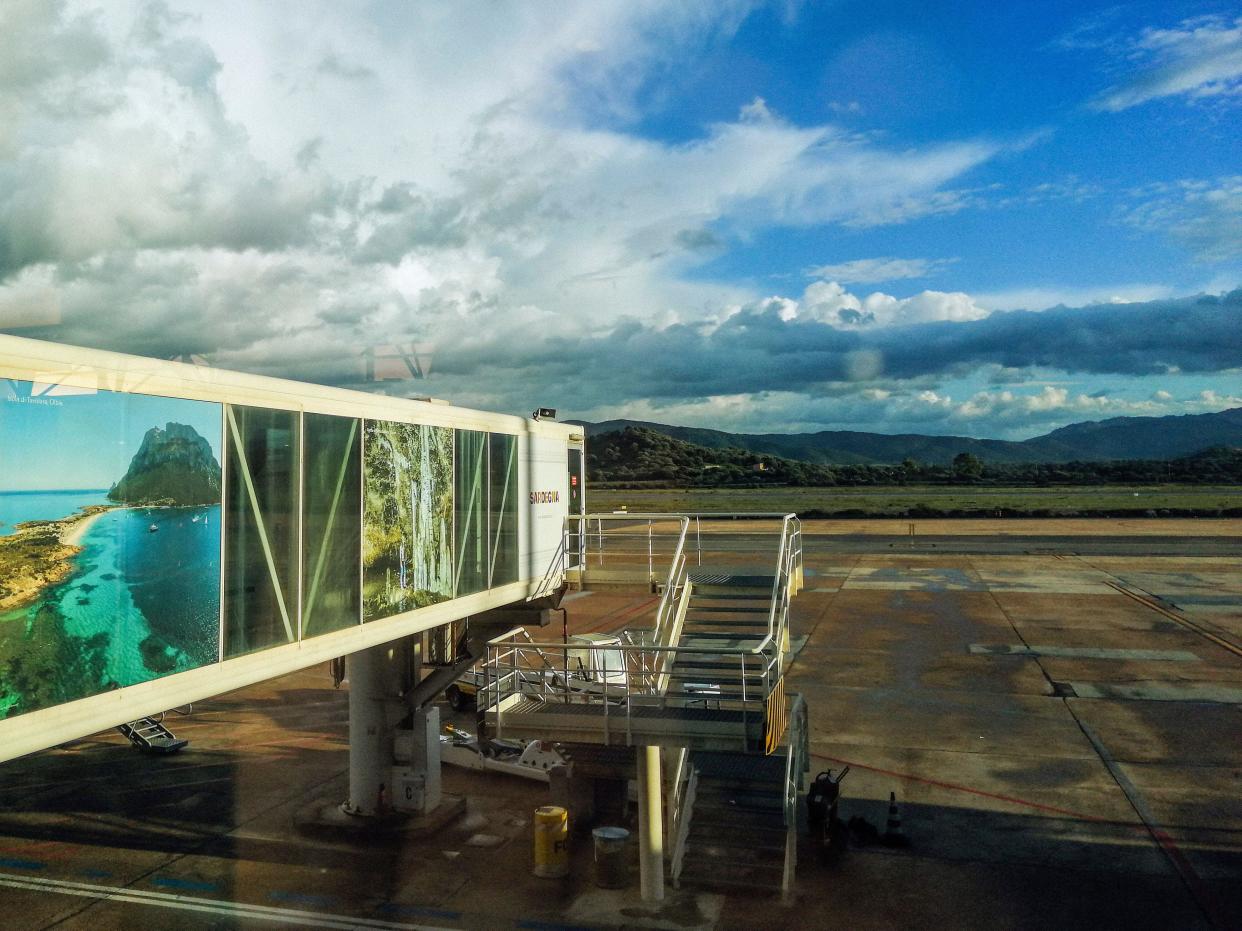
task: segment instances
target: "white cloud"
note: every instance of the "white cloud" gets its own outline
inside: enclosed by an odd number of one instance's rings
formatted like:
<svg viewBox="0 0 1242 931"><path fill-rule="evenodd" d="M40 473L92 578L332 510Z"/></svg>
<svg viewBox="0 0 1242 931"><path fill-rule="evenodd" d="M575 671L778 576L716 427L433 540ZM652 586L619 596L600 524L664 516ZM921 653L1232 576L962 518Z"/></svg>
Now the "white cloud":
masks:
<svg viewBox="0 0 1242 931"><path fill-rule="evenodd" d="M876 225L960 208L966 195L951 186L1003 146L978 139L898 150L828 125L794 126L759 100L687 142L667 145L628 130L656 84L738 27L753 5L739 1L697 6L664 0L595 0L575 6L487 3L457 5L451 17L434 7L380 2L360 11L323 0L301 5L295 18L282 6L242 2L117 3L79 15L75 6L29 0L0 6L0 229L0 282L21 283L32 268L57 290L63 323L55 338L112 348L210 353L226 363L303 377L321 371L322 360L379 332L468 347L485 333L594 332L628 315L651 321L710 319L759 297L748 286L699 280L684 274L731 240L776 225ZM878 318L901 319L901 307L884 304Z"/></svg>
<svg viewBox="0 0 1242 931"><path fill-rule="evenodd" d="M831 279L846 283L863 284L878 283L897 280L928 277L941 271L957 259L943 259L876 257L814 267L806 271L812 277Z"/></svg>
<svg viewBox="0 0 1242 931"><path fill-rule="evenodd" d="M1127 58L1140 63L1141 70L1131 78L1106 90L1092 101L1094 109L1117 112L1163 97L1184 96L1194 99L1232 97L1242 94L1242 18L1231 19L1221 16L1206 16L1185 20L1170 29L1146 29L1130 45Z"/></svg>
<svg viewBox="0 0 1242 931"><path fill-rule="evenodd" d="M869 329L910 325L938 321L963 321L981 319L990 313L981 306L969 295L959 292L924 291L907 298L899 298L880 292L874 292L861 298L849 292L839 282L822 280L811 283L806 289L799 306L798 315L842 329Z"/></svg>
<svg viewBox="0 0 1242 931"><path fill-rule="evenodd" d="M1153 185L1133 193L1142 201L1122 214L1123 220L1140 229L1172 236L1190 248L1199 260L1206 263L1224 262L1242 257L1242 175L1211 179L1186 179L1177 182Z"/></svg>
<svg viewBox="0 0 1242 931"><path fill-rule="evenodd" d="M1057 306L1077 307L1099 304L1123 304L1149 301L1174 296L1174 289L1168 286L1150 283L1117 283L1094 286L1057 285L1040 287L1027 287L975 293L974 298L977 303L993 310L1042 310ZM1218 292L1226 289L1222 287L1213 289Z"/></svg>

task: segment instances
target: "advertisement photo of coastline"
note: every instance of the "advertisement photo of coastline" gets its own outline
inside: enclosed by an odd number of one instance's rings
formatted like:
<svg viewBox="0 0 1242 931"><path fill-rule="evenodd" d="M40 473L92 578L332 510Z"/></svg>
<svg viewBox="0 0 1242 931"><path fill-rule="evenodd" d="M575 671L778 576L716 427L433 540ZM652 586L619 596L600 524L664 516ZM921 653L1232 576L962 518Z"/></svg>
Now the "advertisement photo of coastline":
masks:
<svg viewBox="0 0 1242 931"><path fill-rule="evenodd" d="M215 403L3 380L0 384L0 719L202 666L218 660L220 619L220 531L222 407Z"/></svg>
<svg viewBox="0 0 1242 931"><path fill-rule="evenodd" d="M363 580L363 621L376 620L452 598L453 458L453 429L383 421L366 421L364 435Z"/></svg>

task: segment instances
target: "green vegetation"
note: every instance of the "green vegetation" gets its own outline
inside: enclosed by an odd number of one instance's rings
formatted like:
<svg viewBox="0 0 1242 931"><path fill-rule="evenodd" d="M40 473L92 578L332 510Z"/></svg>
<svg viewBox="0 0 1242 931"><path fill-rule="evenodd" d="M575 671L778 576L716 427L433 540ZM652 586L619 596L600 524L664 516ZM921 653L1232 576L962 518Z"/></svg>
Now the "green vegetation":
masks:
<svg viewBox="0 0 1242 931"><path fill-rule="evenodd" d="M82 549L69 540L76 526L108 510L110 506L92 505L71 516L57 521L32 520L18 524L14 533L0 537L0 612L33 602L42 591L70 576L74 570L72 560Z"/></svg>
<svg viewBox="0 0 1242 931"><path fill-rule="evenodd" d="M368 420L364 437L365 461L363 557L363 614L365 621L384 617L443 601L452 596L451 538L453 523L453 431L446 428Z"/></svg>
<svg viewBox="0 0 1242 931"><path fill-rule="evenodd" d="M990 463L970 453L961 453L948 465L927 465L908 459L899 465L822 465L761 455L738 449L707 449L640 427L596 436L588 446L589 507L593 510L794 511L806 516L1223 516L1242 516L1242 450L1222 446L1171 461L1148 460L1054 463Z"/></svg>
<svg viewBox="0 0 1242 931"><path fill-rule="evenodd" d="M686 488L633 487L624 489L589 487L587 506L593 512L608 512L623 508L633 511L676 512L723 512L738 511L795 512L804 518L825 517L1038 517L1111 516L1147 517L1242 516L1242 486L1061 486L1053 488L1015 487L962 488L934 486L851 488L776 487Z"/></svg>

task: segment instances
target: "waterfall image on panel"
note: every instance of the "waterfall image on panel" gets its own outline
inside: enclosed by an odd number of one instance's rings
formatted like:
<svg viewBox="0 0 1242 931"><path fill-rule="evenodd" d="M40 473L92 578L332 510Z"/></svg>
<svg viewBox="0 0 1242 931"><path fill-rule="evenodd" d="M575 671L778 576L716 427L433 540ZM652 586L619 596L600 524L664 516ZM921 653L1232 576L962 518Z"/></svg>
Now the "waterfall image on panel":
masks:
<svg viewBox="0 0 1242 931"><path fill-rule="evenodd" d="M386 617L442 601L452 597L453 433L452 429L381 421L366 421L364 440L363 590L363 616L366 621Z"/></svg>
<svg viewBox="0 0 1242 931"><path fill-rule="evenodd" d="M0 379L0 719L197 667L217 660L220 616L220 467L221 407L216 404Z"/></svg>

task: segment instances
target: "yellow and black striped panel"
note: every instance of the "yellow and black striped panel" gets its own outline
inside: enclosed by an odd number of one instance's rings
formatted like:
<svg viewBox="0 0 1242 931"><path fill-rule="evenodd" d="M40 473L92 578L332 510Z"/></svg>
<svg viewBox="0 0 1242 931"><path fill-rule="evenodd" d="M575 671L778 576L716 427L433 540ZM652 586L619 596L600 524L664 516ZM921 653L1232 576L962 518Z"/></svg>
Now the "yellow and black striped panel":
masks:
<svg viewBox="0 0 1242 931"><path fill-rule="evenodd" d="M785 696L784 680L783 675L777 682L768 697L765 710L765 753L771 755L779 747L788 726L788 711Z"/></svg>

